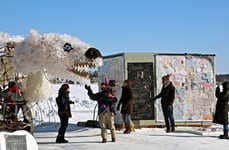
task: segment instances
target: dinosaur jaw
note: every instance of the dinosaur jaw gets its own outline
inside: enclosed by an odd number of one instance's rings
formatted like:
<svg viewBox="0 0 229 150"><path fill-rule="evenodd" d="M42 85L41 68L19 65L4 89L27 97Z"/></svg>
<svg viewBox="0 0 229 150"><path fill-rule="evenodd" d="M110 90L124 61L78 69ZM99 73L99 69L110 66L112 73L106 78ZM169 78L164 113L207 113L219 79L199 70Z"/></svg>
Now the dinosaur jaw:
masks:
<svg viewBox="0 0 229 150"><path fill-rule="evenodd" d="M95 69L96 65L92 63L76 63L70 67L67 67L67 70L81 77L87 78L91 77L90 76L89 70L91 69Z"/></svg>
<svg viewBox="0 0 229 150"><path fill-rule="evenodd" d="M95 61L83 62L76 62L72 65L69 67L67 67L67 70L81 77L86 78L90 78L93 72L93 70L96 70L96 68L102 65L102 59L96 58L98 59L93 60Z"/></svg>

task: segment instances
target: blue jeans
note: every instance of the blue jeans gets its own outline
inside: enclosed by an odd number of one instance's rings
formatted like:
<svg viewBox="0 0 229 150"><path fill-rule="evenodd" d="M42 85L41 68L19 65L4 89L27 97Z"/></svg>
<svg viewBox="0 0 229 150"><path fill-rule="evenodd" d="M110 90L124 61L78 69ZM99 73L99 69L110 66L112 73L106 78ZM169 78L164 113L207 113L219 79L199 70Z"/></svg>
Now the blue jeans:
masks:
<svg viewBox="0 0 229 150"><path fill-rule="evenodd" d="M131 122L131 115L129 114L122 114L122 117L126 127L130 126Z"/></svg>
<svg viewBox="0 0 229 150"><path fill-rule="evenodd" d="M170 130L170 127L174 128L175 127L175 123L173 115L173 105L162 105L162 108L164 117L167 130Z"/></svg>
<svg viewBox="0 0 229 150"><path fill-rule="evenodd" d="M225 132L227 131L228 133L229 129L229 125L227 124L228 125L223 125L223 128Z"/></svg>

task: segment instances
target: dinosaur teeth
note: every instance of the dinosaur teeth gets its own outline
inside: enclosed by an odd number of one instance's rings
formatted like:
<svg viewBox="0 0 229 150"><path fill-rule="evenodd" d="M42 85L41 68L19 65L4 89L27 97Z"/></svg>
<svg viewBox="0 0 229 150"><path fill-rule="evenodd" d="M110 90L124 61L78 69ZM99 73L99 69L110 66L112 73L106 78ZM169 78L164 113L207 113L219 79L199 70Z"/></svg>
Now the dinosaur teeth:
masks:
<svg viewBox="0 0 229 150"><path fill-rule="evenodd" d="M97 66L96 63L91 62L87 62L81 63L75 62L72 66L71 68L73 69L70 69L73 73L82 77L89 78L90 76L90 72L89 74L90 69L92 69L96 67Z"/></svg>
<svg viewBox="0 0 229 150"><path fill-rule="evenodd" d="M96 67L96 64L94 63L74 63L74 66L81 67L87 67L85 68L90 67Z"/></svg>

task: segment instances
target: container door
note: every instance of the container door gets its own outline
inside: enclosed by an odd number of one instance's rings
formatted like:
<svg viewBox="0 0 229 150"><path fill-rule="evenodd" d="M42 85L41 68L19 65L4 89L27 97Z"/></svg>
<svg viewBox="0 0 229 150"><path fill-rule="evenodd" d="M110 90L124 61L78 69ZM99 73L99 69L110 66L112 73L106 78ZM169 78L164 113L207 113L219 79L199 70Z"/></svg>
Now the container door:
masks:
<svg viewBox="0 0 229 150"><path fill-rule="evenodd" d="M153 103L149 103L149 101L154 94L153 93L153 63L128 63L128 69L127 67L128 73L128 79L132 81L133 94L134 98L134 112L132 116L132 119L137 120L154 120L155 116L154 115L154 107Z"/></svg>

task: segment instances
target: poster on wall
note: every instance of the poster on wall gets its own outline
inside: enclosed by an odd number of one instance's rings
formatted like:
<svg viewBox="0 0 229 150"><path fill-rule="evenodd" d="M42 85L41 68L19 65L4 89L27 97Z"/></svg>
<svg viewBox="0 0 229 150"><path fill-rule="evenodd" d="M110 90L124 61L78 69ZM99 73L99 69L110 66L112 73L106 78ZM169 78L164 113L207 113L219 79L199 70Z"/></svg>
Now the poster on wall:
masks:
<svg viewBox="0 0 229 150"><path fill-rule="evenodd" d="M114 80L118 83L123 81L124 73L124 61L122 56L118 57L117 57L105 59L104 58L102 67L99 68L99 79L102 80L105 78L103 77L108 77L109 79Z"/></svg>
<svg viewBox="0 0 229 150"><path fill-rule="evenodd" d="M180 121L203 121L212 120L213 106L215 102L214 91L214 79L215 81L214 72L214 56L202 56L194 55L196 56L188 55L156 55L156 66L157 88L157 95L161 90L162 86L161 77L170 73L171 77L170 78L174 85L176 89L175 97L174 110L174 114L175 120ZM157 120L162 122L163 118L161 104L160 99L157 102Z"/></svg>
<svg viewBox="0 0 229 150"><path fill-rule="evenodd" d="M100 82L104 81L104 78L107 77L111 80L115 80L116 84L115 90L115 94L119 99L121 96L121 89L122 83L124 80L124 61L123 56L119 56L121 57L116 57L104 59L102 67L99 68L99 80Z"/></svg>

